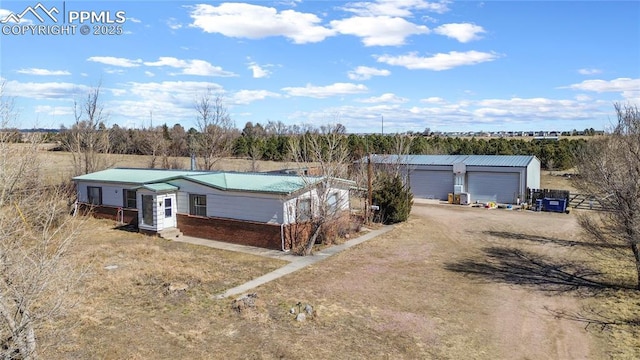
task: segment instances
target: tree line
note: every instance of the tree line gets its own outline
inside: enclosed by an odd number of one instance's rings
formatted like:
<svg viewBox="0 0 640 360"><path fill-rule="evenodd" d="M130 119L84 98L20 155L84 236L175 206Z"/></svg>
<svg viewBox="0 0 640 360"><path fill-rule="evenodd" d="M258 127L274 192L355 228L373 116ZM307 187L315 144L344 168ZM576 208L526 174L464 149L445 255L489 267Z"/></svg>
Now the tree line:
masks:
<svg viewBox="0 0 640 360"><path fill-rule="evenodd" d="M303 144L311 142L314 138L327 136L327 132L320 128L288 126L278 122L270 122L266 125L247 123L241 131L231 126L208 125L201 129L191 128L187 130L180 124L134 129L121 127L116 124L108 128L102 123L97 124L96 131L103 133L108 139L110 153L144 155L149 155L159 159L155 166L169 168L171 164L162 164L160 159L174 157L188 157L193 154L204 159L206 169L212 168L216 157L231 156L256 160L287 161L293 158L289 144L292 138L300 138ZM551 170L566 170L576 165L574 155L585 145L587 139L528 140L509 138L470 138L427 136L419 134L346 134L345 128L341 125L335 127L348 150L351 160L357 160L369 153L378 154L439 154L462 155L534 155L541 160L542 167ZM69 128L62 128L58 134L50 134L50 140L68 144L68 136L83 130L84 124L80 122Z"/></svg>

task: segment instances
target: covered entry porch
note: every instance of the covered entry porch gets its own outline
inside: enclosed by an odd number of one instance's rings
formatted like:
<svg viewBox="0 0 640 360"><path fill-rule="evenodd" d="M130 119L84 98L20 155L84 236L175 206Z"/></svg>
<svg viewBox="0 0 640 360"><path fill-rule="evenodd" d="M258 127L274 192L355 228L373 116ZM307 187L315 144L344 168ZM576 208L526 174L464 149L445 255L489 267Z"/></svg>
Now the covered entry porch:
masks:
<svg viewBox="0 0 640 360"><path fill-rule="evenodd" d="M177 204L176 200L178 187L167 183L159 183L144 185L136 190L138 214L138 227L140 231L151 233L160 233L166 230L176 229L177 225Z"/></svg>

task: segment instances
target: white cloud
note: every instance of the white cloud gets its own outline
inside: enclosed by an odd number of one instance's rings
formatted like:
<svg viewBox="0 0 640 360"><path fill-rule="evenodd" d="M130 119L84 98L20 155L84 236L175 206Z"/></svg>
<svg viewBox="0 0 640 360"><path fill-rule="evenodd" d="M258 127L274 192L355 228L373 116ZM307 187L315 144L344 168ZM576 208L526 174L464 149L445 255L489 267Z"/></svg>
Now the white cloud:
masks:
<svg viewBox="0 0 640 360"><path fill-rule="evenodd" d="M37 68L30 68L26 69L21 69L17 71L18 73L30 75L47 76L65 76L70 75L72 74L68 71L64 70L52 70Z"/></svg>
<svg viewBox="0 0 640 360"><path fill-rule="evenodd" d="M602 73L602 70L593 68L583 68L578 70L578 73L584 75L591 75L598 74Z"/></svg>
<svg viewBox="0 0 640 360"><path fill-rule="evenodd" d="M430 97L428 98L422 99L419 101L423 103L434 104L444 104L445 102L445 100L443 98L439 97Z"/></svg>
<svg viewBox="0 0 640 360"><path fill-rule="evenodd" d="M42 83L28 82L21 82L13 80L11 81L7 81L5 89L6 95L14 97L21 97L35 99L71 99L79 94L83 94L90 89L86 86L67 82L46 82Z"/></svg>
<svg viewBox="0 0 640 360"><path fill-rule="evenodd" d="M223 3L218 6L206 4L199 4L192 7L190 15L193 20L192 27L199 28L208 33L219 33L228 37L258 39L274 36L283 36L292 40L295 44L313 43L322 41L326 38L334 35L334 31L321 25L321 19L314 14L297 12L293 10L287 10L279 11L275 8L243 3Z"/></svg>
<svg viewBox="0 0 640 360"><path fill-rule="evenodd" d="M335 84L324 86L314 86L310 84L304 87L286 87L281 89L291 96L299 96L317 98L325 98L340 95L345 95L363 93L369 90L365 85L349 83L333 83Z"/></svg>
<svg viewBox="0 0 640 360"><path fill-rule="evenodd" d="M252 71L252 74L253 78L267 78L270 76L271 72L258 64L254 62L250 62L248 65L248 69Z"/></svg>
<svg viewBox="0 0 640 360"><path fill-rule="evenodd" d="M281 95L277 93L272 92L265 90L240 90L232 95L230 102L233 104L238 104L245 105L258 100L263 100L269 97L276 98L281 97Z"/></svg>
<svg viewBox="0 0 640 360"><path fill-rule="evenodd" d="M348 75L349 79L354 80L367 80L374 76L388 76L392 73L388 70L384 69L379 69L372 67L362 66L358 66L357 68L349 72Z"/></svg>
<svg viewBox="0 0 640 360"><path fill-rule="evenodd" d="M134 23L140 23L143 22L139 19L134 17L127 17L127 21L130 21Z"/></svg>
<svg viewBox="0 0 640 360"><path fill-rule="evenodd" d="M457 40L462 43L465 43L482 38L479 34L487 32L480 26L474 24L466 23L449 23L437 27L434 30L435 33L449 37Z"/></svg>
<svg viewBox="0 0 640 360"><path fill-rule="evenodd" d="M571 85L569 87L575 90L592 91L600 93L605 92L639 91L637 90L640 89L640 78L636 79L626 78L619 78L608 81L604 80L586 80L580 83Z"/></svg>
<svg viewBox="0 0 640 360"><path fill-rule="evenodd" d="M574 90L589 91L600 93L611 92L615 92L620 93L623 98L627 101L636 104L640 104L640 78L635 79L629 78L618 78L609 81L603 80L586 80L580 83L571 85L568 87Z"/></svg>
<svg viewBox="0 0 640 360"><path fill-rule="evenodd" d="M153 77L156 75L153 72L149 71L145 71L144 74L149 77Z"/></svg>
<svg viewBox="0 0 640 360"><path fill-rule="evenodd" d="M113 66L124 67L130 68L131 67L139 67L142 63L142 59L131 59L115 57L103 56L94 56L88 58L87 61L95 62Z"/></svg>
<svg viewBox="0 0 640 360"><path fill-rule="evenodd" d="M125 73L126 72L122 69L117 69L109 68L104 70L106 72L104 73L110 74L121 75Z"/></svg>
<svg viewBox="0 0 640 360"><path fill-rule="evenodd" d="M405 103L409 101L409 99L402 97L400 97L392 93L385 93L380 96L357 100L358 102L365 103L395 103L399 104L401 103Z"/></svg>
<svg viewBox="0 0 640 360"><path fill-rule="evenodd" d="M449 11L448 5L449 1L440 1L432 2L421 0L406 0L402 1L394 0L376 0L378 1L366 2L360 2L350 3L341 8L345 11L353 13L359 16L377 16L382 15L402 17L409 17L413 15L412 11L419 10L424 10L439 13L444 13Z"/></svg>
<svg viewBox="0 0 640 360"><path fill-rule="evenodd" d="M391 65L402 66L408 69L421 69L438 71L445 70L460 66L473 65L484 62L496 60L499 56L494 53L490 53L475 51L460 52L454 51L447 53L439 53L430 57L421 57L414 53L396 56L392 55L383 55L375 57L377 61Z"/></svg>
<svg viewBox="0 0 640 360"><path fill-rule="evenodd" d="M37 114L42 114L48 116L73 116L73 106L60 106L40 105L36 105L33 111Z"/></svg>
<svg viewBox="0 0 640 360"><path fill-rule="evenodd" d="M185 75L212 76L227 77L235 76L235 74L224 70L218 66L214 66L208 62L203 60L184 60L171 57L160 57L157 61L151 62L144 62L144 65L152 67L162 67L164 66L181 69L182 70L180 74Z"/></svg>
<svg viewBox="0 0 640 360"><path fill-rule="evenodd" d="M430 31L427 26L421 25L417 25L399 17L380 16L374 17L353 17L341 20L334 20L330 22L333 29L342 34L349 35L353 35L362 38L362 41L365 46L396 46L405 44L406 38L412 35L424 34L428 34Z"/></svg>
<svg viewBox="0 0 640 360"><path fill-rule="evenodd" d="M183 25L179 23L177 19L173 18L170 18L165 21L166 25L172 30L178 30L182 28L183 26Z"/></svg>
<svg viewBox="0 0 640 360"><path fill-rule="evenodd" d="M594 99L590 96L583 94L579 94L574 97L576 101L583 102L585 102L593 100Z"/></svg>

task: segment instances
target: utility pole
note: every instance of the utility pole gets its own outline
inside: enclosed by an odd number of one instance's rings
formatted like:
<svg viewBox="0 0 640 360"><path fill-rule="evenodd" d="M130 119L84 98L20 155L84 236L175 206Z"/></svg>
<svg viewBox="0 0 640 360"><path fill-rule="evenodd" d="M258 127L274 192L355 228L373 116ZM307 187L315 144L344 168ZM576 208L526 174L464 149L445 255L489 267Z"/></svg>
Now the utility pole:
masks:
<svg viewBox="0 0 640 360"><path fill-rule="evenodd" d="M367 169L367 181L368 195L368 199L366 209L366 222L369 223L372 217L372 206L373 188L372 184L373 172L373 167L371 161L371 153L368 154Z"/></svg>
<svg viewBox="0 0 640 360"><path fill-rule="evenodd" d="M384 135L384 118L382 114L381 117L381 134Z"/></svg>

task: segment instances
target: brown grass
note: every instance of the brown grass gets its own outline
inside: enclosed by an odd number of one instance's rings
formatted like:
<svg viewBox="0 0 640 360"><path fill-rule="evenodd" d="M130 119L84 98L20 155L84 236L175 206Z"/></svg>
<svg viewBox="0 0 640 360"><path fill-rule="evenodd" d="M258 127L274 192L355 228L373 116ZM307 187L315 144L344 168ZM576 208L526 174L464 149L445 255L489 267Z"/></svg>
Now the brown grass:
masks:
<svg viewBox="0 0 640 360"><path fill-rule="evenodd" d="M368 359L377 358L404 359L589 358L638 358L640 354L640 334L637 327L625 325L608 326L605 330L576 321L554 317L552 310L612 321L634 319L640 299L638 292L609 286L597 291L587 286L557 290L551 276L536 284L505 259L488 258L487 248L526 252L548 261L547 273L563 263L585 266L604 273L593 278L605 284L631 285L634 278L628 259L614 263L608 251L592 258L595 247L582 241L573 215L477 209L448 205L414 206L414 216L391 232L254 290L258 296L255 307L237 313L231 307L232 299L215 299L218 293L283 265L280 261L192 246L110 229L113 222L91 219L76 256L78 262L91 264L83 287L77 290L85 296L66 321L77 324L63 347L46 354L47 358L102 359ZM315 313L304 322L296 322L289 309L311 304ZM450 269L470 263L493 265L492 272L454 271ZM185 291L169 291L170 286L187 287ZM107 270L105 266L117 265L117 269Z"/></svg>
<svg viewBox="0 0 640 360"><path fill-rule="evenodd" d="M72 158L70 153L55 151L47 151L46 145L40 153L40 159L45 165L45 177L48 181L55 182L67 180L71 178L73 171ZM100 155L110 167L149 168L152 161L152 156L112 154ZM252 170L252 161L248 159L236 158L222 158L216 165L215 169L220 170L246 172ZM268 161L257 161L257 171L271 171L296 167L295 163ZM181 169L190 169L190 158L169 158L169 164L178 164ZM156 158L156 168L162 163L161 158Z"/></svg>
<svg viewBox="0 0 640 360"><path fill-rule="evenodd" d="M205 339L209 337L211 321L224 315L229 310L214 297L225 290L283 266L284 261L200 247L113 229L113 221L89 219L74 256L78 264L86 268L83 286L77 290L82 299L68 316L67 321L74 326L67 343L48 358L118 359L129 358L171 358L170 354L182 352L184 358ZM204 352L199 357L204 358Z"/></svg>

